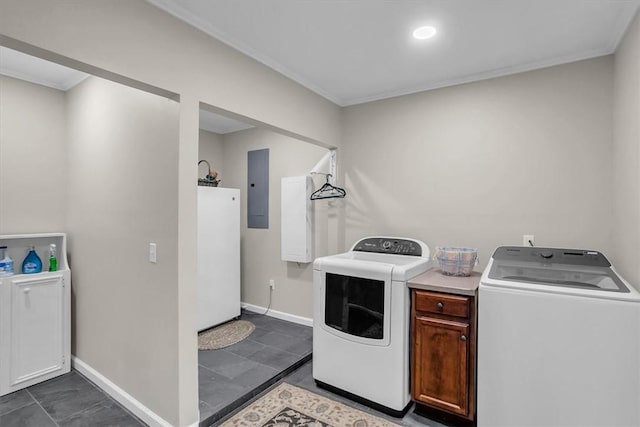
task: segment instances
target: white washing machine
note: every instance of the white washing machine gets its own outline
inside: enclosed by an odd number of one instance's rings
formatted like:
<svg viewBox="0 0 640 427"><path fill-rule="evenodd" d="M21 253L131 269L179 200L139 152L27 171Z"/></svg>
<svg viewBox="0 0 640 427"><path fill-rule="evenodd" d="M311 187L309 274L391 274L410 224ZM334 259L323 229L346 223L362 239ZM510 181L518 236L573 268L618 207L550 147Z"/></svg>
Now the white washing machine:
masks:
<svg viewBox="0 0 640 427"><path fill-rule="evenodd" d="M407 281L423 273L431 267L429 246L420 241L412 239L387 237L367 237L357 242L349 252L315 259L314 265L313 377L320 386L345 395L394 416L403 416L410 403L409 362L410 331L410 302Z"/></svg>
<svg viewBox="0 0 640 427"><path fill-rule="evenodd" d="M500 247L495 252L483 274L479 285L477 426L640 426L640 294L618 275L607 259L598 251L519 247Z"/></svg>

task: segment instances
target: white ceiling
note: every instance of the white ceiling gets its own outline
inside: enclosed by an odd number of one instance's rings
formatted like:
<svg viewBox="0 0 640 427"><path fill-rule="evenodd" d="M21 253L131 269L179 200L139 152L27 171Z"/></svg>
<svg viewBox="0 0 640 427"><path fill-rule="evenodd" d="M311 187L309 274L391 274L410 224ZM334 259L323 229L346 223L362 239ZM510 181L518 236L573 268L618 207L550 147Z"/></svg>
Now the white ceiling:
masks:
<svg viewBox="0 0 640 427"><path fill-rule="evenodd" d="M66 91L78 84L88 76L88 74L20 52L0 46L0 74L53 88L60 90Z"/></svg>
<svg viewBox="0 0 640 427"><path fill-rule="evenodd" d="M326 0L146 0L276 70L321 95L343 106L534 69L613 53L638 8L640 0ZM434 38L419 42L410 36L417 25L434 25L438 32Z"/></svg>
<svg viewBox="0 0 640 427"><path fill-rule="evenodd" d="M254 126L217 114L201 109L200 112L200 129L201 129L219 134L226 134L254 127Z"/></svg>

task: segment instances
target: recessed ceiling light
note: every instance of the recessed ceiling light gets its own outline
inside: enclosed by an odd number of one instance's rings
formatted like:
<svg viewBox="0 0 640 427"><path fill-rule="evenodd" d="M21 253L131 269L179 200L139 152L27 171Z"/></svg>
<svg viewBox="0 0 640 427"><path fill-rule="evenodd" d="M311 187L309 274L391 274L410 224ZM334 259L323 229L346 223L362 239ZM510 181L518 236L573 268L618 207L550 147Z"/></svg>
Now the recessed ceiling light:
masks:
<svg viewBox="0 0 640 427"><path fill-rule="evenodd" d="M418 28L413 31L413 36L415 39L422 40L428 39L434 36L437 32L435 28L431 26L423 26Z"/></svg>

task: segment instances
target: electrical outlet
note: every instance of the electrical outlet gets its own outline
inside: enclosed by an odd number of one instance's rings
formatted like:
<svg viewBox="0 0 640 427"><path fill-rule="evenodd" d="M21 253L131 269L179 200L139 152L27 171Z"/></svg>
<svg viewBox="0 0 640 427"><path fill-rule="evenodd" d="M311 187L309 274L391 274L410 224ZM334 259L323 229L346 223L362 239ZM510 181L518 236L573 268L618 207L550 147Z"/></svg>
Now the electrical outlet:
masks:
<svg viewBox="0 0 640 427"><path fill-rule="evenodd" d="M535 246L535 239L534 235L523 235L523 246Z"/></svg>
<svg viewBox="0 0 640 427"><path fill-rule="evenodd" d="M275 290L275 281L274 279L270 279L269 282L269 286L271 290Z"/></svg>
<svg viewBox="0 0 640 427"><path fill-rule="evenodd" d="M153 263L157 263L157 247L156 243L150 243L149 246L149 262Z"/></svg>

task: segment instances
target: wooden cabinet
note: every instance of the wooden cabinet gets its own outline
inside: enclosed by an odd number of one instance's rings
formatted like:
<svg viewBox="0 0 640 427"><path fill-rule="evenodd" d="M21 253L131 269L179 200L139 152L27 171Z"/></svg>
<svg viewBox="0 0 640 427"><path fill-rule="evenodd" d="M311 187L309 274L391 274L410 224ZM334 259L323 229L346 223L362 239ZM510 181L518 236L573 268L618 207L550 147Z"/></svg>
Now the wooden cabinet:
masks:
<svg viewBox="0 0 640 427"><path fill-rule="evenodd" d="M412 397L419 404L462 417L468 420L473 420L475 413L475 382L476 314L475 297L417 290L412 290L412 377L411 381Z"/></svg>

